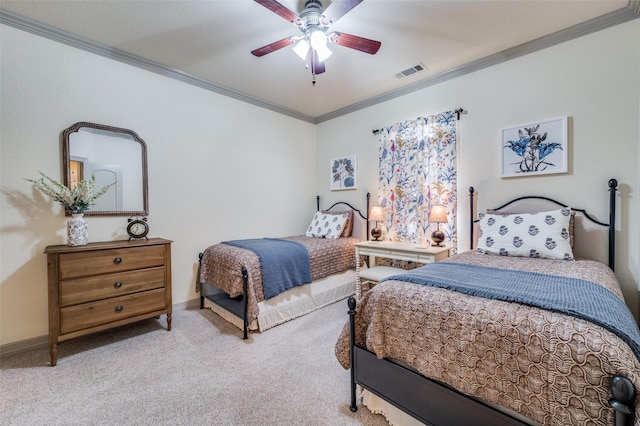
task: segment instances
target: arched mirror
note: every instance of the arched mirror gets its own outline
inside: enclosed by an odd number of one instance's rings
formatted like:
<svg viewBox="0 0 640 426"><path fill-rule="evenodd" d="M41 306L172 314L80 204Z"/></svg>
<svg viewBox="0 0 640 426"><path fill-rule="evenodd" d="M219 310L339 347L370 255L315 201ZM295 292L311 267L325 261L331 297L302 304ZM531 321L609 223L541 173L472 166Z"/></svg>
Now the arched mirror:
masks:
<svg viewBox="0 0 640 426"><path fill-rule="evenodd" d="M63 131L63 162L64 184L72 189L77 182L95 176L97 190L111 183L116 184L97 200L95 205L84 215L148 215L147 160L146 143L133 131L126 129L86 122L79 122Z"/></svg>

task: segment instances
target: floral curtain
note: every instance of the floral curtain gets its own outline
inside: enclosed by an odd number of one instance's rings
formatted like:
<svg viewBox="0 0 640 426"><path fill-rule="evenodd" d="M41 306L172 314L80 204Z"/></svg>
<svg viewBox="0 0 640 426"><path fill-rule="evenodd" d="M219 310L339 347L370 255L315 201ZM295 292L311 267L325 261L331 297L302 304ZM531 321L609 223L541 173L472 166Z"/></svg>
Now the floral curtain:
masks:
<svg viewBox="0 0 640 426"><path fill-rule="evenodd" d="M396 124L379 131L379 204L383 209L385 220L378 225L385 231L384 239L388 240L424 243L431 240L431 233L438 228L438 224L429 222L429 214L434 205L441 204L445 206L447 213L447 222L439 224L439 229L445 233L445 244L456 247L457 241L456 221L457 205L457 161L455 111L448 111L436 115Z"/></svg>

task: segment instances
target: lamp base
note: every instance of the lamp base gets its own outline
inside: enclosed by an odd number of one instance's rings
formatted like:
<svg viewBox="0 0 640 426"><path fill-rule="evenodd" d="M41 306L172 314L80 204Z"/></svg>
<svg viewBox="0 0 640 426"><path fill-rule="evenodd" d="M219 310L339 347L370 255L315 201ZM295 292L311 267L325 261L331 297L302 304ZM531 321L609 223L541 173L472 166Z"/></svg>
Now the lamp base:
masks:
<svg viewBox="0 0 640 426"><path fill-rule="evenodd" d="M443 247L442 241L443 242L445 238L444 232L439 230L435 230L431 235L431 239L433 243L432 246L437 247Z"/></svg>
<svg viewBox="0 0 640 426"><path fill-rule="evenodd" d="M380 228L374 227L376 228L371 229L371 235L374 240L375 241L379 241L381 236L382 236L382 231Z"/></svg>

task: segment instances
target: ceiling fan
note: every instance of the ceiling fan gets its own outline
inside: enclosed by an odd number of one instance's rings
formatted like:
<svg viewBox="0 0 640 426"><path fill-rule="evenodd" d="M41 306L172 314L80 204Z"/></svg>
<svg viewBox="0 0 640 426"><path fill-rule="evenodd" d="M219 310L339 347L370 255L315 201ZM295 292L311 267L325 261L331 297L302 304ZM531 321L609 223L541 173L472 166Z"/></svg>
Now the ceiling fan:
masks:
<svg viewBox="0 0 640 426"><path fill-rule="evenodd" d="M316 75L325 72L324 60L328 58L332 53L326 44L331 43L371 54L375 54L381 46L381 42L341 32L328 32L329 27L364 0L336 0L323 11L320 0L308 0L303 11L299 15L293 12L275 0L255 0L256 2L290 22L296 25L302 34L297 36L291 36L256 49L251 52L254 56L260 57L290 45L294 44L293 50L302 58L311 70L313 86L316 83Z"/></svg>

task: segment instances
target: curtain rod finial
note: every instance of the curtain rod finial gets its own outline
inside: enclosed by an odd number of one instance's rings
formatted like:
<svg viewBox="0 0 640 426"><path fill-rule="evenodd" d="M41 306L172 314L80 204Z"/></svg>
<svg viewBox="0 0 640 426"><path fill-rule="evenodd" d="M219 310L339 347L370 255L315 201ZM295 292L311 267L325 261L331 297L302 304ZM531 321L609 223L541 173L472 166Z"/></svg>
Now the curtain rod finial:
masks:
<svg viewBox="0 0 640 426"><path fill-rule="evenodd" d="M454 111L455 112L457 116L457 120L460 120L460 115L465 112L464 111L463 108L459 108Z"/></svg>

